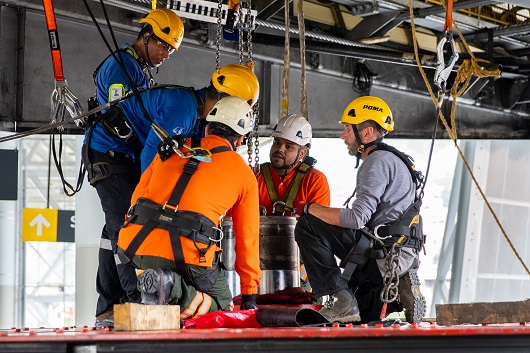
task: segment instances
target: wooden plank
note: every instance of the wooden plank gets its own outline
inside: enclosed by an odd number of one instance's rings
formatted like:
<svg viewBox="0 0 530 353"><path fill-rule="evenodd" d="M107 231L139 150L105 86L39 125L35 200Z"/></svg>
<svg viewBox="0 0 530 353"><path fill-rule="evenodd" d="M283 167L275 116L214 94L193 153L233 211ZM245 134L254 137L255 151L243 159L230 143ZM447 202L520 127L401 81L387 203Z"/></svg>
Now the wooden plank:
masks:
<svg viewBox="0 0 530 353"><path fill-rule="evenodd" d="M147 305L132 303L126 303L124 304L114 305L114 331L141 331L164 330L171 330L180 329L180 306L176 305Z"/></svg>
<svg viewBox="0 0 530 353"><path fill-rule="evenodd" d="M476 303L454 304L436 305L436 322L440 325L479 324L514 323L530 322L530 299L514 302L488 302Z"/></svg>

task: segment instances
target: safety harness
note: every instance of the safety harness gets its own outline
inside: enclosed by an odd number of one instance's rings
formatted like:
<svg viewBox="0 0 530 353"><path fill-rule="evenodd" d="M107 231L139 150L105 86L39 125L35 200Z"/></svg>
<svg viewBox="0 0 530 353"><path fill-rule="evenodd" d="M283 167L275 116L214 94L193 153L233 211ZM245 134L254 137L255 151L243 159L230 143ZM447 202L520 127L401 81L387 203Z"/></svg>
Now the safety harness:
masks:
<svg viewBox="0 0 530 353"><path fill-rule="evenodd" d="M89 123L89 129L87 136L86 145L90 147L90 139L94 126L98 123L102 123L105 132L111 136L120 138L133 152L134 156L134 160L138 168L141 169L139 165L140 161L140 156L143 146L137 134L120 106L116 104L111 106L105 113L98 116ZM92 185L98 181L107 178L113 174L126 173L130 172L130 166L112 165L106 162L90 163L86 166L88 173L88 182ZM165 88L174 88L183 89L193 93L197 102L197 111L199 115L203 112L204 102L201 96L195 91L194 87L188 87L177 85L158 85L148 89L151 90ZM89 162L88 151L85 151L85 160Z"/></svg>
<svg viewBox="0 0 530 353"><path fill-rule="evenodd" d="M285 211L295 214L296 210L294 207L294 202L300 188L302 182L307 173L316 165L317 161L314 157L306 156L301 163L293 180L280 201L279 199L270 170L270 162L263 163L260 168L262 172L273 208L274 215L284 215Z"/></svg>
<svg viewBox="0 0 530 353"><path fill-rule="evenodd" d="M384 249L389 249L396 243L401 247L411 248L419 251L424 248L425 238L426 237L423 233L423 224L420 212L422 200L421 195L418 195L417 191L423 183L424 179L422 173L416 170L411 157L393 147L383 143L378 143L368 154L378 150L384 150L392 153L401 159L405 164L411 175L416 188L415 200L405 211L399 219L392 224L388 225L379 225L375 227L373 231L365 228L361 229L356 235L357 239L356 244L341 262L341 266L344 270L341 276L346 280L349 281L357 267L365 264L369 258L382 259L386 257Z"/></svg>
<svg viewBox="0 0 530 353"><path fill-rule="evenodd" d="M219 266L197 277L191 277L186 270L184 257L180 240L181 236L191 239L199 253L199 262L206 263L206 253L215 243L219 243L222 239L222 235L218 237L219 230L211 220L199 213L190 211L178 211L179 202L191 178L198 169L200 160L193 157L184 165L184 170L177 183L168 201L162 206L146 198L139 198L129 211L127 220L123 227L131 223L143 226L131 242L128 247L118 254L123 263L130 263L140 246L151 232L156 228L168 230L176 269L181 276L192 283L203 292L209 290L216 281L221 271ZM219 146L210 150L203 150L205 154L214 154L232 150L226 146ZM204 248L199 248L198 243L208 245ZM198 153L196 148L194 153Z"/></svg>

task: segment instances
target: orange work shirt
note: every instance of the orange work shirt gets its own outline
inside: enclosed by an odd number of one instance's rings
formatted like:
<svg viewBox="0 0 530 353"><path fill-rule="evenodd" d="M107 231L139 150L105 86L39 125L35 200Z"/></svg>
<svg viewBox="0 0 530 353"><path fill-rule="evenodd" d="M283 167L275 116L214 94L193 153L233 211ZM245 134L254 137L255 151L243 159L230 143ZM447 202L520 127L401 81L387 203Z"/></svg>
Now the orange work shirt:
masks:
<svg viewBox="0 0 530 353"><path fill-rule="evenodd" d="M293 205L298 215L302 214L304 205L309 202L314 202L326 206L330 206L330 188L326 176L320 171L312 167L307 173L303 179ZM301 163L284 177L279 177L270 163L268 165L279 199L281 200L289 186L294 179L297 173ZM263 173L260 172L257 177L259 190L259 204L267 209L267 215L273 215L272 204ZM266 167L267 163L261 166Z"/></svg>
<svg viewBox="0 0 530 353"><path fill-rule="evenodd" d="M258 189L255 175L240 155L235 150L213 154L210 162L201 162L189 182L178 205L178 211L191 211L200 213L211 220L217 227L228 209L232 209L232 214L236 243L235 247L236 257L235 268L240 278L241 294L255 294L259 285L261 273L259 262L259 230ZM161 205L168 201L188 159L173 155L164 162L157 156L143 174L133 194L131 202L135 204L138 198L146 198ZM137 250L136 255L153 256L174 260L168 230L155 228L147 237ZM215 244L206 254L206 264L199 262L199 252L191 239L180 237L185 263L194 265L211 267L215 252L221 249ZM127 248L142 226L130 223L119 232L118 246L123 249ZM210 150L219 146L230 146L229 142L215 135L210 135L201 140L201 147ZM198 247L205 248L206 244L197 243Z"/></svg>

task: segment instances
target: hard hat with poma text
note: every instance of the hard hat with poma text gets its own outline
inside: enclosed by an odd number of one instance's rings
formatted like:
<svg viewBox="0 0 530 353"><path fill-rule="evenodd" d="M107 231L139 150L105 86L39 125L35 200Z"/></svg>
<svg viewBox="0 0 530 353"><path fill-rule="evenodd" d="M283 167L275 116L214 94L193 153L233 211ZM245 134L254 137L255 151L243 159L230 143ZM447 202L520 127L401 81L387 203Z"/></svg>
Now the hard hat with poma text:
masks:
<svg viewBox="0 0 530 353"><path fill-rule="evenodd" d="M350 124L357 125L365 121L370 120L374 121L385 130L390 133L394 128L394 120L389 106L380 98L373 96L363 96L358 98L357 98L350 102L344 111L340 123L343 124Z"/></svg>

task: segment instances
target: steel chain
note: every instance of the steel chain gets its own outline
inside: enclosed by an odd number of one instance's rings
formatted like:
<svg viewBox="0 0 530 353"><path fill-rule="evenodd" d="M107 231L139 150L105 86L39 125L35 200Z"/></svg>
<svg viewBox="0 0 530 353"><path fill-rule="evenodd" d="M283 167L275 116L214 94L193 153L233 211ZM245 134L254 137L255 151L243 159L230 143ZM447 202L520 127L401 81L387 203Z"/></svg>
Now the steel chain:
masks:
<svg viewBox="0 0 530 353"><path fill-rule="evenodd" d="M254 110L254 115L255 119L254 124L254 129L253 133L254 137L254 147L255 147L254 151L255 155L254 160L255 164L253 169L255 174L257 175L258 174L260 170L259 157L259 113L258 115L259 109L259 102L256 102L256 103L253 108Z"/></svg>
<svg viewBox="0 0 530 353"><path fill-rule="evenodd" d="M252 53L252 38L253 26L251 12L251 0L247 0L247 28L248 32L247 37L247 43L248 61L252 63L253 62Z"/></svg>
<svg viewBox="0 0 530 353"><path fill-rule="evenodd" d="M401 248L398 243L394 243L389 251L386 255L385 260L385 265L386 271L383 277L383 282L384 286L380 294L380 299L385 303L390 303L394 301L398 298L398 293L399 277L397 272L398 266L398 259L401 253Z"/></svg>
<svg viewBox="0 0 530 353"><path fill-rule="evenodd" d="M220 67L220 46L222 30L221 19L222 21L222 6L223 2L222 0L218 0L217 15L217 22L216 43L216 69L217 71Z"/></svg>
<svg viewBox="0 0 530 353"><path fill-rule="evenodd" d="M253 164L253 160L252 156L253 152L253 140L252 142L253 135L253 131L251 131L249 137L248 135L247 144L248 163L248 164L251 169L254 170Z"/></svg>
<svg viewBox="0 0 530 353"><path fill-rule="evenodd" d="M241 3L239 7L238 5L238 14L239 18L238 25L238 46L239 62L242 66L243 62L244 56L244 25L243 18L244 20Z"/></svg>

